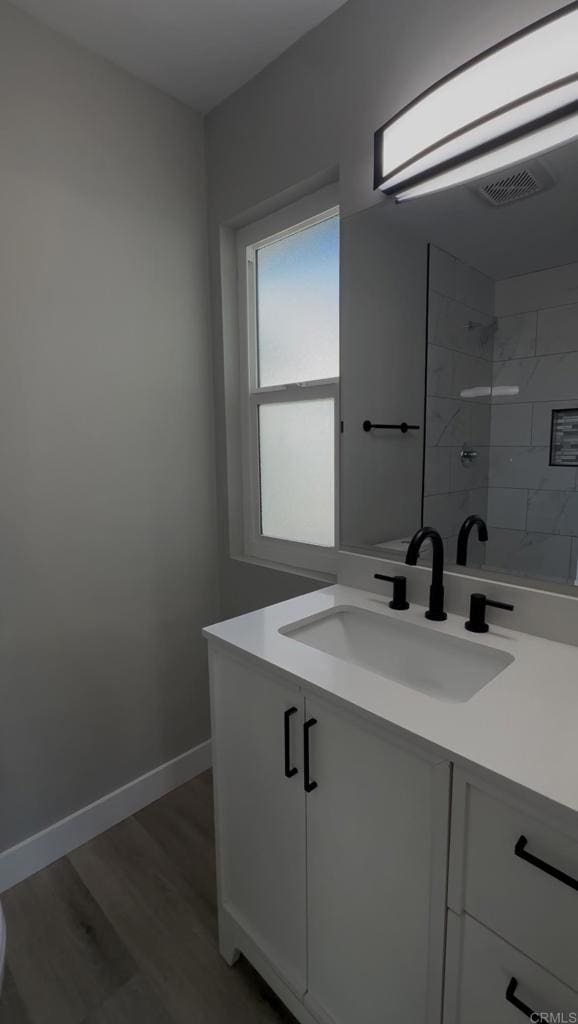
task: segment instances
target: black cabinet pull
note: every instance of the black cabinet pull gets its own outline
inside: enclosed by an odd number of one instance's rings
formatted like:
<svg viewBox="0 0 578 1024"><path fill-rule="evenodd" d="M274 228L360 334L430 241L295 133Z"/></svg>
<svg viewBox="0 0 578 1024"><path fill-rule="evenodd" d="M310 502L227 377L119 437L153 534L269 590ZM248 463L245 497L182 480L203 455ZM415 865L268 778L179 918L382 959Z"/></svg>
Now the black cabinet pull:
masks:
<svg viewBox="0 0 578 1024"><path fill-rule="evenodd" d="M515 855L546 873L571 888L578 891L578 880L549 864L541 859L526 851L527 839L524 835L521 835L515 844L514 851Z"/></svg>
<svg viewBox="0 0 578 1024"><path fill-rule="evenodd" d="M523 1014L529 1018L536 1020L538 1019L539 1015L526 1004L516 997L515 993L518 985L518 982L516 978L512 977L507 987L505 996L506 1000Z"/></svg>
<svg viewBox="0 0 578 1024"><path fill-rule="evenodd" d="M310 729L318 723L314 717L305 722L303 726L304 748L304 786L305 792L309 793L316 789L318 784L310 778L310 762L309 735Z"/></svg>
<svg viewBox="0 0 578 1024"><path fill-rule="evenodd" d="M286 778L291 778L296 775L298 771L297 767L291 765L290 740L290 720L293 715L297 713L298 708L294 706L287 709L284 713L284 770Z"/></svg>

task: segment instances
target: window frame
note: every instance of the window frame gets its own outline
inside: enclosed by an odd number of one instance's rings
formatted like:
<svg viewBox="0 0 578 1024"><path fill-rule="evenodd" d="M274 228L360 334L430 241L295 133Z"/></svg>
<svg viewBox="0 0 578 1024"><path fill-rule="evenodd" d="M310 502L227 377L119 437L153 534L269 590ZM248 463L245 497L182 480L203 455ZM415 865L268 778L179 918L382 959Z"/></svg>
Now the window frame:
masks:
<svg viewBox="0 0 578 1024"><path fill-rule="evenodd" d="M237 234L238 296L240 353L240 389L243 541L245 557L276 564L283 568L299 569L332 574L336 569L339 534L339 455L340 421L339 399L340 377L282 385L258 387L258 352L256 286L256 250L264 245L277 241L339 215L336 191L326 189L316 197L308 197L240 230ZM259 407L266 403L304 401L330 397L334 403L334 546L326 547L265 536L261 532L259 433Z"/></svg>

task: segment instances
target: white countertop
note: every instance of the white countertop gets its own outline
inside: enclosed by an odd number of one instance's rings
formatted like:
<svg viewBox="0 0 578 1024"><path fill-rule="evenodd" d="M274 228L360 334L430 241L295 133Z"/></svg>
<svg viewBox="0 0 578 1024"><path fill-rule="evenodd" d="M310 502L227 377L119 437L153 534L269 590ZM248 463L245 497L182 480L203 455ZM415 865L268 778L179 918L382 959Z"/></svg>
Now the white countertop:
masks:
<svg viewBox="0 0 578 1024"><path fill-rule="evenodd" d="M405 612L390 611L387 598L340 585L314 592L204 629L206 637L253 656L294 677L308 689L330 695L369 716L388 723L441 748L452 760L460 759L524 787L571 810L578 812L578 648L492 625L489 633L473 636L464 630L464 618L449 613L446 623L430 623L424 617L424 608L415 604ZM344 605L362 608L507 652L515 657L513 662L467 702L453 703L433 697L332 656L279 633L280 629L300 620Z"/></svg>

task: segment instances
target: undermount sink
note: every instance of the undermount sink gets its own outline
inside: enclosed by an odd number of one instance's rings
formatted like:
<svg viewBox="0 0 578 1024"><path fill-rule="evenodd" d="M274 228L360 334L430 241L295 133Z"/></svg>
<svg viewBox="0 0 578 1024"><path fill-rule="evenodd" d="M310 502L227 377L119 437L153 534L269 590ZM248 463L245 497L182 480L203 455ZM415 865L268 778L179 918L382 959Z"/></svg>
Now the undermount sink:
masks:
<svg viewBox="0 0 578 1024"><path fill-rule="evenodd" d="M434 697L451 702L466 702L514 661L513 656L501 650L438 632L433 627L422 626L360 608L345 606L309 618L280 629L283 635L352 664Z"/></svg>

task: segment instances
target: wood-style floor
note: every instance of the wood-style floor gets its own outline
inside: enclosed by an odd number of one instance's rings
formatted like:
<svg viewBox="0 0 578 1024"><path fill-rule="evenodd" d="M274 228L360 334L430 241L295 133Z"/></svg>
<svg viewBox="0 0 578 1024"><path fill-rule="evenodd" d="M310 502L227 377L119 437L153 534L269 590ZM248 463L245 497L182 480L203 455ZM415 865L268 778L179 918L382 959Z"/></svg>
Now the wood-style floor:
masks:
<svg viewBox="0 0 578 1024"><path fill-rule="evenodd" d="M7 969L0 1005L0 1024L281 1024L295 1021L243 958L230 969L218 954L211 775L207 772L2 895L8 934Z"/></svg>

